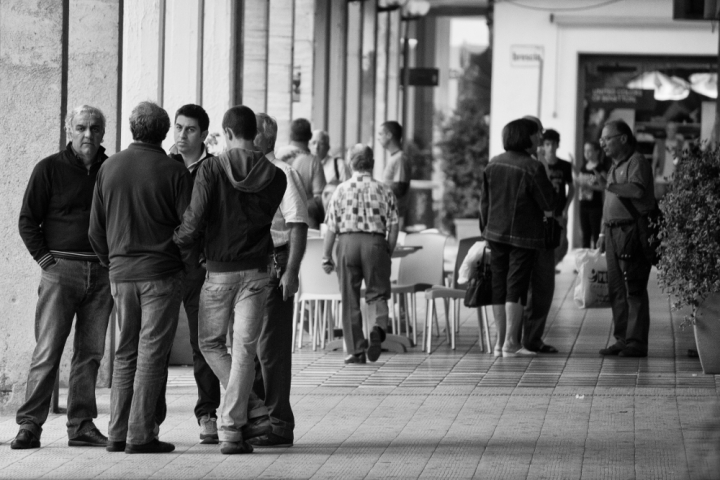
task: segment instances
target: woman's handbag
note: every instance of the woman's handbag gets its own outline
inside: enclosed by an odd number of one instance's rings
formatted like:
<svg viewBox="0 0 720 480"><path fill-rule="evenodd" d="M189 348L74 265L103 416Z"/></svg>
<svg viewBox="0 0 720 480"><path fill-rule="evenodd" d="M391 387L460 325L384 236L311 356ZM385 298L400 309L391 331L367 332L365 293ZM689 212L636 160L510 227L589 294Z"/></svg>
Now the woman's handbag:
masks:
<svg viewBox="0 0 720 480"><path fill-rule="evenodd" d="M492 304L492 278L487 247L484 247L482 258L478 261L476 277L470 279L465 295L464 304L467 307L474 308Z"/></svg>
<svg viewBox="0 0 720 480"><path fill-rule="evenodd" d="M561 243L562 227L555 217L549 217L545 216L543 219L545 243L545 250L553 250L558 247Z"/></svg>

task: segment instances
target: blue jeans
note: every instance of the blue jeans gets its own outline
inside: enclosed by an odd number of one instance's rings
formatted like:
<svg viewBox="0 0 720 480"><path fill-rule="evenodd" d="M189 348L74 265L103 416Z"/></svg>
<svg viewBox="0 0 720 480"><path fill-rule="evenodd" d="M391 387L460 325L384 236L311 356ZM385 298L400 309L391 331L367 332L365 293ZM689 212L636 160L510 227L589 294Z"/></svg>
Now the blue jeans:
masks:
<svg viewBox="0 0 720 480"><path fill-rule="evenodd" d="M238 442L243 440L241 430L249 418L267 414L267 409L252 392L255 370L255 359L258 340L262 327L269 275L267 270L246 270L233 272L208 272L200 297L199 330L199 341L201 350L207 361L225 389L225 396L221 408L218 436L220 441L229 442ZM227 332L232 319L233 328L232 355L227 352Z"/></svg>
<svg viewBox="0 0 720 480"><path fill-rule="evenodd" d="M157 280L130 282L111 282L112 294L115 300L120 334L116 351L111 394L110 422L108 436L110 441L126 441L130 444L139 445L153 441L156 418L155 412L159 397L167 380L167 360L175 335L182 295L183 271Z"/></svg>
<svg viewBox="0 0 720 480"><path fill-rule="evenodd" d="M16 419L21 429L28 429L39 438L48 415L52 393L64 346L71 330L73 319L77 316L70 373L67 406L68 419L67 428L69 438L75 438L95 428L93 421L97 416L95 389L98 369L104 353L105 339L108 321L113 305L108 277L108 270L96 262L57 258L57 263L42 271L36 310L35 327L36 346L34 350L27 383L25 402L17 412Z"/></svg>

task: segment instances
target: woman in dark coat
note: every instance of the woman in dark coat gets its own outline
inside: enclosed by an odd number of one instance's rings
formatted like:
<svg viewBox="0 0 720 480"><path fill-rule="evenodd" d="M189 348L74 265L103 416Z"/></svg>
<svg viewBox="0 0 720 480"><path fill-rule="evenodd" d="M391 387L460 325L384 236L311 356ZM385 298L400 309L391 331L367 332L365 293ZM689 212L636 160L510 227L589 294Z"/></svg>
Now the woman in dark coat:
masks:
<svg viewBox="0 0 720 480"><path fill-rule="evenodd" d="M493 310L498 336L495 347L495 355L509 357L536 355L519 344L518 333L522 323L523 307L526 300L532 269L538 250L545 247L543 219L544 214L552 215L553 202L555 193L542 164L530 156L528 150L535 150L540 140L537 123L520 118L509 123L504 128L502 134L505 153L492 158L482 175L480 211L480 228L491 249L491 268L493 280Z"/></svg>

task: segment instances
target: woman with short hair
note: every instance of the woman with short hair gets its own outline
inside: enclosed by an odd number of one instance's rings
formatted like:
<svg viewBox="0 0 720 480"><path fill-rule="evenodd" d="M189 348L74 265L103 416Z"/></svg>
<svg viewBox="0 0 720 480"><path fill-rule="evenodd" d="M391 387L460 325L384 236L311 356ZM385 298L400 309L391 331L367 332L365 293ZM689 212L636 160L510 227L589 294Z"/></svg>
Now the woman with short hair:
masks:
<svg viewBox="0 0 720 480"><path fill-rule="evenodd" d="M503 145L506 152L491 159L481 177L480 228L491 250L491 267L493 282L493 311L498 335L494 351L495 356L515 357L536 355L519 344L518 336L533 266L538 250L545 247L543 219L544 213L551 215L555 193L542 164L531 157L528 151L536 150L539 140L538 127L535 122L525 119L509 122L502 130Z"/></svg>

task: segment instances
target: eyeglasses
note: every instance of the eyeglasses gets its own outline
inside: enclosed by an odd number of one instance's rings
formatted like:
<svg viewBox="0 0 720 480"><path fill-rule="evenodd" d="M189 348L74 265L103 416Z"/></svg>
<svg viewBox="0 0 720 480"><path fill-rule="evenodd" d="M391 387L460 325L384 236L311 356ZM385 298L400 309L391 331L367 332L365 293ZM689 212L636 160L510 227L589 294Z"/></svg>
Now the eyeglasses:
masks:
<svg viewBox="0 0 720 480"><path fill-rule="evenodd" d="M599 142L602 143L606 143L611 139L622 135L624 134L620 133L618 134L609 136L601 137L599 138Z"/></svg>

